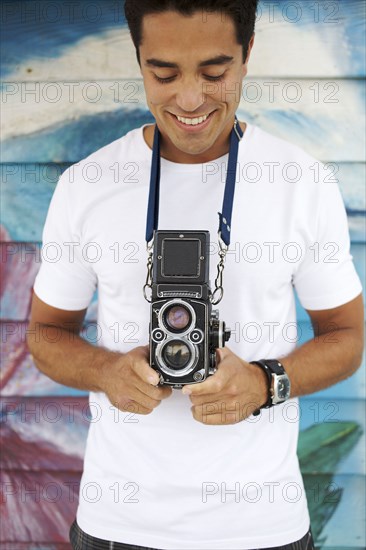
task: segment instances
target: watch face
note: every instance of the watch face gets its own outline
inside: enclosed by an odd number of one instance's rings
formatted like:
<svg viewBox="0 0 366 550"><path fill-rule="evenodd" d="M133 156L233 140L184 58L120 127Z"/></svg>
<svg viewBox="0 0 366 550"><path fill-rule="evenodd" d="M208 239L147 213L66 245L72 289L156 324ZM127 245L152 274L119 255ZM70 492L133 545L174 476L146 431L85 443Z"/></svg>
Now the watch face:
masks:
<svg viewBox="0 0 366 550"><path fill-rule="evenodd" d="M276 376L275 380L274 389L274 394L273 403L277 403L282 402L286 400L290 397L290 381L287 375L285 374Z"/></svg>

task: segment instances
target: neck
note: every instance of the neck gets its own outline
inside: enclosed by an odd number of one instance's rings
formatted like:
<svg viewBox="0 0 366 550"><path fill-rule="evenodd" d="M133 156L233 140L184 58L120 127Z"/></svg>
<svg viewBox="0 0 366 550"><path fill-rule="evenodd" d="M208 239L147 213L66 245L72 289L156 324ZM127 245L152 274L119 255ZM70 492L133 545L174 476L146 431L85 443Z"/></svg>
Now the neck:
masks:
<svg viewBox="0 0 366 550"><path fill-rule="evenodd" d="M228 153L230 149L230 138L233 125L232 124L226 128L214 145L208 150L197 155L186 153L178 149L166 135L160 133L160 157L173 162L183 164L198 164L210 162ZM152 125L144 128L144 139L151 150L153 147L153 143L155 127L157 125ZM244 133L246 128L246 123L239 123Z"/></svg>

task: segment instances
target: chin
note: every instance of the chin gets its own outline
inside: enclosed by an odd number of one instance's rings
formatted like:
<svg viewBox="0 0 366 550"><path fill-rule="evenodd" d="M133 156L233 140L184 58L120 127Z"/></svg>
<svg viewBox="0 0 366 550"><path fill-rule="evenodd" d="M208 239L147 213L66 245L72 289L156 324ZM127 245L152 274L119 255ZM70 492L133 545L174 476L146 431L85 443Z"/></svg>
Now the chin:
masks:
<svg viewBox="0 0 366 550"><path fill-rule="evenodd" d="M178 143L174 145L178 150L185 154L194 155L198 155L206 152L211 146L211 144L205 144L201 146L189 147L190 146L185 147Z"/></svg>

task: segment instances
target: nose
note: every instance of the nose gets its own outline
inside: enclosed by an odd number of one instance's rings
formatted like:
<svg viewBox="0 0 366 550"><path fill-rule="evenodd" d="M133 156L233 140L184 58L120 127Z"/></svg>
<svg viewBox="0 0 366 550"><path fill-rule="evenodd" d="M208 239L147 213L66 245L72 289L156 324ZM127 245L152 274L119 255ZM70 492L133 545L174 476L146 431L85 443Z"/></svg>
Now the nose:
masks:
<svg viewBox="0 0 366 550"><path fill-rule="evenodd" d="M193 78L182 80L177 91L176 98L176 103L183 111L188 112L193 112L199 109L205 101L202 81Z"/></svg>

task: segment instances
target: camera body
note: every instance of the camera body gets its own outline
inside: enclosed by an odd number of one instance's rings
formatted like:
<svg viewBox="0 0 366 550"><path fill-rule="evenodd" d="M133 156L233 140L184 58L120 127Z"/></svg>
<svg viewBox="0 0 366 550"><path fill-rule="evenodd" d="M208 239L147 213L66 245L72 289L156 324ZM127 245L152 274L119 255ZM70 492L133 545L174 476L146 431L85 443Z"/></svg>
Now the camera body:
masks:
<svg viewBox="0 0 366 550"><path fill-rule="evenodd" d="M216 371L216 349L224 346L230 337L230 330L225 328L225 323L219 320L218 311L212 309L209 275L209 255L210 235L208 231L159 231L154 233L152 292L150 327L150 364L160 375L160 383L179 388L186 384L199 383Z"/></svg>

